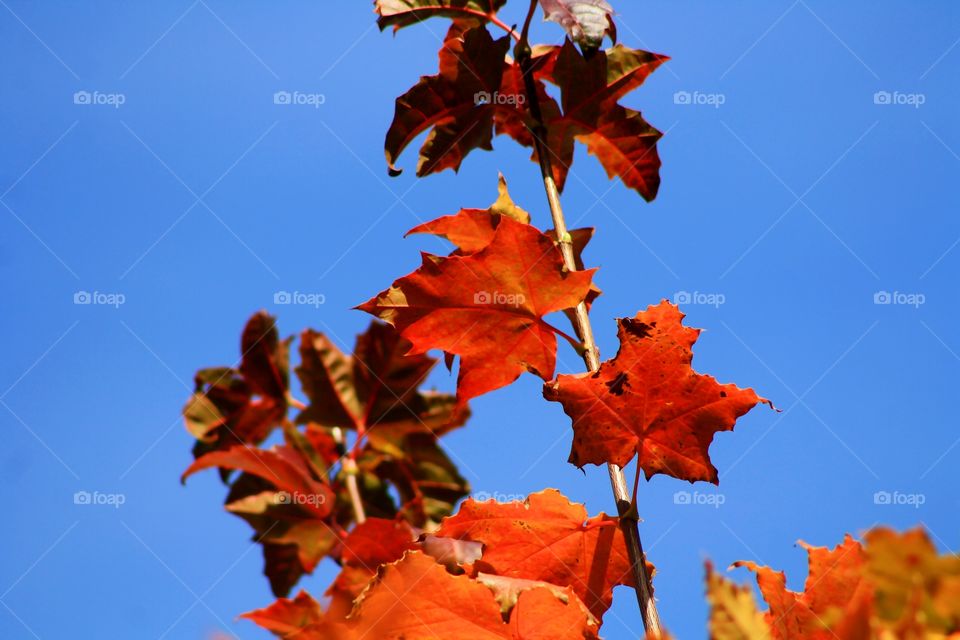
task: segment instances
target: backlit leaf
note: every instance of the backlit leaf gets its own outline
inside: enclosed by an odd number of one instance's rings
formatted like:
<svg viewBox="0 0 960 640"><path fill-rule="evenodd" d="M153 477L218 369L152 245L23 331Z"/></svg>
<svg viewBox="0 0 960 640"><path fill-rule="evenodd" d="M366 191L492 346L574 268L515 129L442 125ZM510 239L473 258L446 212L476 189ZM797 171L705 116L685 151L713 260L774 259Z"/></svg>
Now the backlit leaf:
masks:
<svg viewBox="0 0 960 640"><path fill-rule="evenodd" d="M461 357L457 396L461 404L473 397L511 383L526 369L546 379L552 377L556 359L555 329L542 318L546 314L576 306L589 293L592 271L566 272L560 252L550 238L531 226L502 216L491 241L483 250L467 256L440 257L424 254L422 268L394 282L394 286L358 307L396 326L402 336L412 343L411 355L438 348Z"/></svg>
<svg viewBox="0 0 960 640"><path fill-rule="evenodd" d="M683 314L671 303L664 301L631 318L618 319L620 350L614 358L603 363L597 372L561 376L544 387L544 395L549 400L560 402L573 421L574 439L569 461L576 465L613 463L623 467L636 455L647 477L662 473L692 482L700 480L718 483L717 471L710 461L708 450L716 432L732 430L737 419L763 400L752 389L741 389L732 384L719 384L713 377L696 373L691 367L692 349L700 331L682 325Z"/></svg>

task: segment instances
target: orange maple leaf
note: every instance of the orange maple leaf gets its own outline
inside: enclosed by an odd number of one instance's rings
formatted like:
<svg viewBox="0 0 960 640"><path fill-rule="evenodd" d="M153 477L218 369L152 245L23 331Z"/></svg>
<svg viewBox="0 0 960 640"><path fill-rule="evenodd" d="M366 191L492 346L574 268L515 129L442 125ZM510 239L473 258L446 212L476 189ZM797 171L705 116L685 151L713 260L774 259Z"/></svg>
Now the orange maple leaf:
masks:
<svg viewBox="0 0 960 640"><path fill-rule="evenodd" d="M548 400L560 402L573 421L574 439L569 461L576 465L613 463L623 467L636 455L648 479L659 472L692 482L700 480L718 483L717 471L710 461L708 450L715 432L732 430L736 420L760 402L770 403L750 389L741 389L732 384L720 384L711 376L696 373L691 367L692 347L699 335L699 330L682 326L683 313L675 306L665 300L632 318L618 320L620 349L614 358L603 363L598 371L576 375L562 375L544 387L544 395Z"/></svg>
<svg viewBox="0 0 960 640"><path fill-rule="evenodd" d="M551 589L540 587L522 591L509 614L509 622L504 622L499 605L491 588L464 575L455 576L422 552L407 552L403 559L385 567L359 600L351 617L355 625L352 630L359 637L395 640L418 638L456 638L462 640L580 640L596 638L596 626L575 594L568 590L563 600Z"/></svg>
<svg viewBox="0 0 960 640"><path fill-rule="evenodd" d="M866 556L860 543L847 534L843 543L831 550L825 547L815 547L800 543L808 552L809 570L803 593L787 590L785 574L749 561L734 562L734 567L745 567L756 573L758 585L769 608L764 617L775 640L790 640L794 638L805 638L811 640L828 640L853 637L842 630L868 627L868 608L873 592L864 575ZM838 619L840 623L838 628L829 628L827 622L835 623Z"/></svg>
<svg viewBox="0 0 960 640"><path fill-rule="evenodd" d="M502 503L491 500L480 502L469 499L462 504L458 513L444 519L436 535L476 541L484 545L482 557L476 564L476 569L509 577L540 581L571 588L598 620L611 604L613 586L633 584L630 560L617 519L603 514L588 518L584 505L571 502L554 488L530 495L525 501Z"/></svg>
<svg viewBox="0 0 960 640"><path fill-rule="evenodd" d="M553 376L556 358L556 329L542 318L546 314L574 307L589 295L593 270L570 272L564 268L562 255L550 238L535 228L501 215L489 245L471 255L443 257L423 254L423 264L417 271L394 282L392 287L358 307L394 325L403 337L413 344L410 354L424 353L430 349L440 349L461 357L457 394L458 401L461 405L471 398L512 383L525 369L547 380Z"/></svg>

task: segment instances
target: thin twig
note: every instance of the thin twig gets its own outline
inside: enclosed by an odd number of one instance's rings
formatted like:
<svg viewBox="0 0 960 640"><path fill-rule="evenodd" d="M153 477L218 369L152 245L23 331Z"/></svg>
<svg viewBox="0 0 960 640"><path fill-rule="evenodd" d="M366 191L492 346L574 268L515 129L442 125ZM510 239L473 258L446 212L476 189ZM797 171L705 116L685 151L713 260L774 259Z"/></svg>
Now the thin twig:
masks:
<svg viewBox="0 0 960 640"><path fill-rule="evenodd" d="M532 0L520 38L515 48L514 57L520 65L524 78L529 108L535 124L532 134L556 234L566 268L571 271L576 270L576 261L571 237L568 231L560 200L560 196L554 179L550 152L546 144L547 130L540 107L534 75L528 36L531 20L538 4L538 0ZM662 637L662 630L639 533L637 510L635 496L631 497L622 468L613 464L608 464L608 471L620 519L620 525L626 540L644 628L649 637ZM583 342L583 359L589 371L597 371L601 365L586 304L582 301L575 309L574 323L577 334Z"/></svg>
<svg viewBox="0 0 960 640"><path fill-rule="evenodd" d="M345 455L341 458L342 464L342 470L346 478L346 483L352 506L355 518L357 524L362 524L366 519L365 512L357 480L358 468L356 461L351 455ZM343 431L340 427L333 428L333 435L334 439L338 444L342 444L344 440Z"/></svg>

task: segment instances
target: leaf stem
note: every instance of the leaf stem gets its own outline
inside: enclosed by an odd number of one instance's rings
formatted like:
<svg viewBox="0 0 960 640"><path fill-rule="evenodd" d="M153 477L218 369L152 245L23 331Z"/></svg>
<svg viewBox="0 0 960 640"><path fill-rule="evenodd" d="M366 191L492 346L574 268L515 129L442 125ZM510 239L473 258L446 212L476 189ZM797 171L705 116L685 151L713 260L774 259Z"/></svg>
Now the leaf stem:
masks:
<svg viewBox="0 0 960 640"><path fill-rule="evenodd" d="M577 352L582 354L584 350L584 346L582 342L558 328L553 326L553 325L544 321L543 324L557 335L566 340Z"/></svg>
<svg viewBox="0 0 960 640"><path fill-rule="evenodd" d="M572 271L576 270L575 254L570 238L561 204L559 192L555 182L549 148L545 142L547 138L547 128L543 118L539 102L528 37L529 28L539 0L531 0L529 9L520 38L514 49L514 56L521 68L524 78L527 100L534 123L532 133L545 190L556 234L566 267ZM662 637L660 620L653 594L653 590L639 533L636 502L629 489L622 468L613 464L608 464L608 472L632 566L635 588L644 628L648 635L657 638ZM583 359L589 371L597 371L601 365L586 304L582 302L575 309L574 327L583 344Z"/></svg>
<svg viewBox="0 0 960 640"><path fill-rule="evenodd" d="M355 519L357 524L362 524L366 519L365 512L357 481L358 467L355 459L349 455L345 455L341 458L342 462L342 471L346 477L345 481L353 510ZM344 439L343 430L339 427L333 428L333 437L338 444L344 444Z"/></svg>

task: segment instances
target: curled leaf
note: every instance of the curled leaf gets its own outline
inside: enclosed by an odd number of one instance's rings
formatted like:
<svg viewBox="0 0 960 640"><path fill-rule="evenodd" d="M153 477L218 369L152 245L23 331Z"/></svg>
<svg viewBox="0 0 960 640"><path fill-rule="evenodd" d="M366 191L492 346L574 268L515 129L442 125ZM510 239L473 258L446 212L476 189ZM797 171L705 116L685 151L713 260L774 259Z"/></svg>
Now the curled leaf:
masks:
<svg viewBox="0 0 960 640"><path fill-rule="evenodd" d="M614 585L632 585L631 565L623 536L616 519L602 514L588 519L584 505L572 503L554 488L528 496L526 501L499 503L492 500L481 502L469 499L462 504L458 513L445 519L438 530L437 535L481 542L484 546L482 558L476 564L485 571L506 577L545 582L571 588L598 620L610 605Z"/></svg>
<svg viewBox="0 0 960 640"><path fill-rule="evenodd" d="M601 45L604 37L608 32L615 41L616 37L615 29L612 18L613 8L606 0L540 0L546 20L555 22L561 25L573 41L590 48L596 48Z"/></svg>

